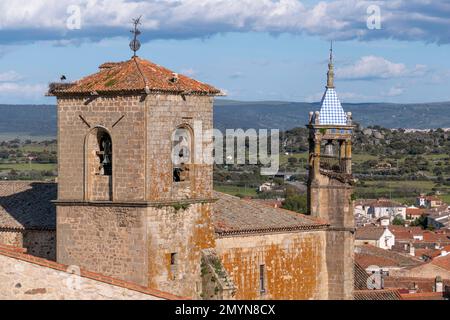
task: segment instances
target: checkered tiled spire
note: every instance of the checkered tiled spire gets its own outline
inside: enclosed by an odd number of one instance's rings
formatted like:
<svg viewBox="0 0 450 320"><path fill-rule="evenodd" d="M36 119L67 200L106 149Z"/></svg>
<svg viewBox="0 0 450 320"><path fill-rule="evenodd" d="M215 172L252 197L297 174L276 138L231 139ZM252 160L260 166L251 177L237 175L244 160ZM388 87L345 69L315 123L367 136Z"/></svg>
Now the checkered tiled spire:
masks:
<svg viewBox="0 0 450 320"><path fill-rule="evenodd" d="M324 94L321 102L321 106L319 118L319 124L324 125L347 125L347 117L337 96L334 86L334 77L333 54L332 45L331 43L330 56L330 60L328 65L327 82L326 90Z"/></svg>

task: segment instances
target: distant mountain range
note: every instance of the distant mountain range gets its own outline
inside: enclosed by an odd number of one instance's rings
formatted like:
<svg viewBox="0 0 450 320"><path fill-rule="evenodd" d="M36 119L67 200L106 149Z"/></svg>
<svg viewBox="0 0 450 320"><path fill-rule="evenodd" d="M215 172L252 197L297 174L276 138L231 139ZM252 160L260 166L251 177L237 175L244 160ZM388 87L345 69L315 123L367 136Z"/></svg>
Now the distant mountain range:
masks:
<svg viewBox="0 0 450 320"><path fill-rule="evenodd" d="M240 128L244 129L253 128L257 129L264 128L277 128L283 130L304 126L307 122L309 111L314 111L320 108L320 103L283 102L275 101L247 102L217 99L214 108L214 119L215 127L221 130L228 128ZM450 101L440 103L408 104L375 103L343 104L344 110L353 112L353 119L365 127L377 125L388 128L406 128L423 129L446 128L450 127ZM56 137L56 107L52 105L0 105L0 136L37 136Z"/></svg>
<svg viewBox="0 0 450 320"><path fill-rule="evenodd" d="M214 107L215 125L218 129L231 128L277 128L285 130L304 126L308 120L308 113L320 109L320 103L283 102L275 101L247 102L223 100L217 100ZM352 112L354 121L359 123L364 127L377 125L387 128L402 128L425 129L450 128L450 101L441 103L407 104L377 103L365 103L343 104L344 110Z"/></svg>

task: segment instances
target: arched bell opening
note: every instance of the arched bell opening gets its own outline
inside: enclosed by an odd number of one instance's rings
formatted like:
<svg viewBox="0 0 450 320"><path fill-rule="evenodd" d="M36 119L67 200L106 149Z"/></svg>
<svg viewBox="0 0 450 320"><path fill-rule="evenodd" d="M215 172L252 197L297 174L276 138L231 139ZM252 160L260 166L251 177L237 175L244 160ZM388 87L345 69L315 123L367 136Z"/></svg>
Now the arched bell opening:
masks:
<svg viewBox="0 0 450 320"><path fill-rule="evenodd" d="M86 183L86 198L93 201L108 200L112 200L113 155L113 145L111 136L107 129L102 127L96 127L90 131L86 138L86 175L85 179Z"/></svg>

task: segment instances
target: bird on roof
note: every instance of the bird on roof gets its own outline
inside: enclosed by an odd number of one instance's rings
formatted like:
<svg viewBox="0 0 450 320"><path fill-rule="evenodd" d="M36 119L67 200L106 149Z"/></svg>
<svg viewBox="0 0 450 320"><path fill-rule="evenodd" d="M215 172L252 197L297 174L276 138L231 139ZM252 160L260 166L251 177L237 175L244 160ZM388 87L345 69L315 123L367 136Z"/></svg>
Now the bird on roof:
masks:
<svg viewBox="0 0 450 320"><path fill-rule="evenodd" d="M67 79L65 75L62 75L60 78L61 82L65 81Z"/></svg>

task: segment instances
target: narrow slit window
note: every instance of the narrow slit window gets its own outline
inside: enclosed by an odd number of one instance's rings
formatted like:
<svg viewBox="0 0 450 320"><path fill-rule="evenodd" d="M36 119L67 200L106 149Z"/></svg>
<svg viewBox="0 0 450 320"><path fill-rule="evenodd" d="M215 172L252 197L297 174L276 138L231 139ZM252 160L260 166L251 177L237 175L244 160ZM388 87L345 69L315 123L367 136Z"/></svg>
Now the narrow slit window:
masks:
<svg viewBox="0 0 450 320"><path fill-rule="evenodd" d="M260 292L261 294L265 293L265 265L260 265L260 276L259 274L260 282Z"/></svg>

